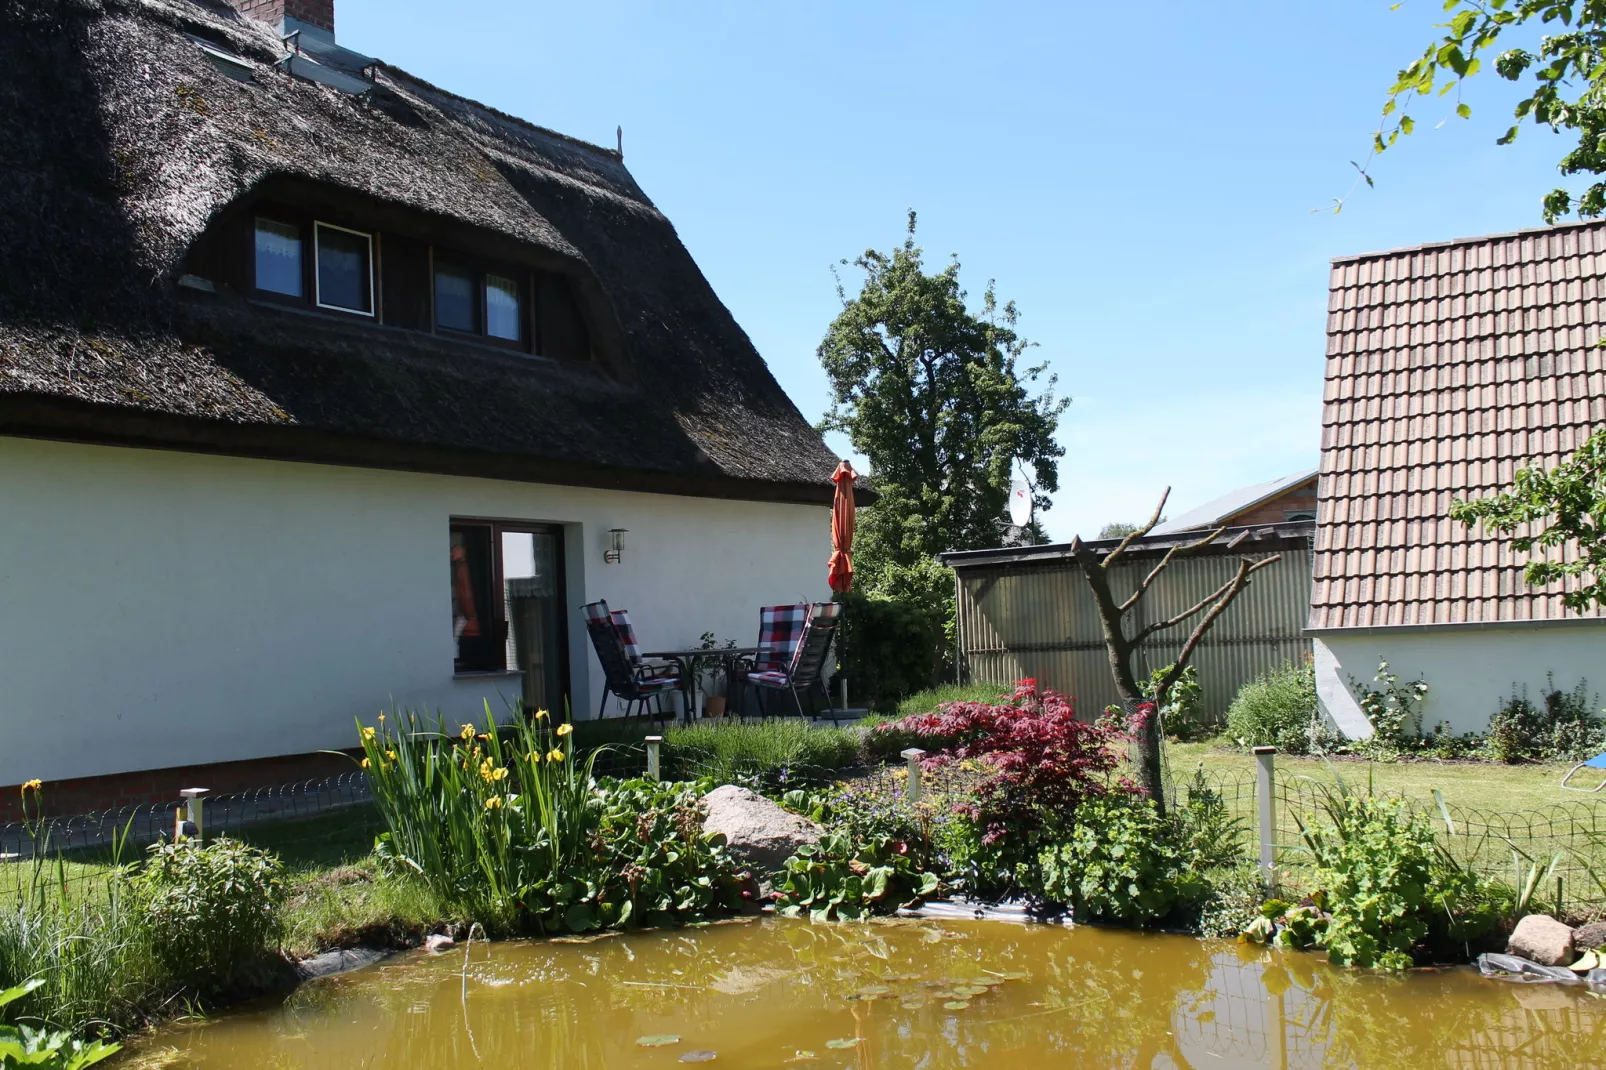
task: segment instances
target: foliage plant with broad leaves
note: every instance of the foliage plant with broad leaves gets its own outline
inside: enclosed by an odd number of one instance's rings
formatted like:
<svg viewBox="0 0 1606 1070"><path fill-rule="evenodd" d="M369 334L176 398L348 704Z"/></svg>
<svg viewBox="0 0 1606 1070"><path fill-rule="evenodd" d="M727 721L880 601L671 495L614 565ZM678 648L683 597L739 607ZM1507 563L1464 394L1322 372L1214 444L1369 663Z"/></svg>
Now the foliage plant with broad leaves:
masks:
<svg viewBox="0 0 1606 1070"><path fill-rule="evenodd" d="M41 1070L80 1070L108 1059L120 1050L120 1045L96 1040L88 1041L79 1040L64 1032L0 1023L0 1067L37 1067ZM46 984L42 979L35 979L22 985L0 991L0 1010Z"/></svg>
<svg viewBox="0 0 1606 1070"><path fill-rule="evenodd" d="M484 722L451 733L440 719L433 726L410 714L359 728L369 779L387 828L376 848L392 865L417 871L442 900L496 932L541 934L680 923L737 909L751 896L748 880L726 850L722 835L704 833L696 786L645 781L599 781L591 775L597 752L578 762L567 725L554 726L544 710L526 717L517 709L510 725L499 725L487 705Z"/></svg>
<svg viewBox="0 0 1606 1070"><path fill-rule="evenodd" d="M1177 908L1197 905L1206 899L1209 889L1195 858L1185 845L1178 822L1161 815L1151 801L1141 796L1108 795L1081 800L1070 828L1059 842L1043 850L1039 856L1042 895L1048 900L1068 905L1077 921L1108 920L1130 925L1145 925L1167 917Z"/></svg>
<svg viewBox="0 0 1606 1070"><path fill-rule="evenodd" d="M1418 952L1465 945L1492 930L1510 906L1501 893L1453 859L1437 841L1432 824L1400 800L1353 792L1340 780L1334 785L1320 785L1316 812L1296 814L1304 852L1312 865L1310 880L1316 890L1308 902L1278 914L1275 904L1257 935L1275 938L1288 946L1321 946L1335 964L1384 969L1408 969Z"/></svg>
<svg viewBox="0 0 1606 1070"><path fill-rule="evenodd" d="M885 834L857 839L844 829L828 833L818 844L802 846L785 864L775 888L776 909L785 916L804 916L816 921L852 921L896 911L899 907L915 904L937 892L940 880L936 874L919 870L908 842Z"/></svg>

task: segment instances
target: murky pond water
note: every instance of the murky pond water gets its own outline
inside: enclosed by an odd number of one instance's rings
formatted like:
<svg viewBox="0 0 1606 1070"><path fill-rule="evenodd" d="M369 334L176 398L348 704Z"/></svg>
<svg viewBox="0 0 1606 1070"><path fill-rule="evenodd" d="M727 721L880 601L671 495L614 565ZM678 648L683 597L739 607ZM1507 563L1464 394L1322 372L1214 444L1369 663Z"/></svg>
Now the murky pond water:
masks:
<svg viewBox="0 0 1606 1070"><path fill-rule="evenodd" d="M634 1070L710 1060L733 1067L873 1070L1058 1067L1577 1067L1606 1065L1606 1002L1575 988L1506 985L1463 969L1392 976L1334 970L1314 955L1270 952L1229 943L1089 928L1025 927L993 922L897 921L833 926L768 920L574 942L475 944L465 973L465 953L404 956L363 971L309 984L281 1002L247 1009L203 1024L170 1028L138 1046L124 1067L450 1070L472 1067Z"/></svg>

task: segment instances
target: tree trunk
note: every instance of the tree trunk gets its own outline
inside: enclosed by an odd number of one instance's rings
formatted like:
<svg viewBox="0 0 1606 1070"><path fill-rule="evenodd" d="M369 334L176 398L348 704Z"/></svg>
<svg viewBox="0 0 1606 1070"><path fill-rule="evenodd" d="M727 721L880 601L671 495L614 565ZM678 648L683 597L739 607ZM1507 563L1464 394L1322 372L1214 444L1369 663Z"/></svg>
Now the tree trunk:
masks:
<svg viewBox="0 0 1606 1070"><path fill-rule="evenodd" d="M1139 786L1155 803L1160 813L1164 815L1166 806L1161 755L1159 714L1157 706L1135 730L1130 750L1130 759L1138 775ZM1122 703L1128 724L1132 725L1140 707L1145 701L1140 696L1131 698L1123 697Z"/></svg>

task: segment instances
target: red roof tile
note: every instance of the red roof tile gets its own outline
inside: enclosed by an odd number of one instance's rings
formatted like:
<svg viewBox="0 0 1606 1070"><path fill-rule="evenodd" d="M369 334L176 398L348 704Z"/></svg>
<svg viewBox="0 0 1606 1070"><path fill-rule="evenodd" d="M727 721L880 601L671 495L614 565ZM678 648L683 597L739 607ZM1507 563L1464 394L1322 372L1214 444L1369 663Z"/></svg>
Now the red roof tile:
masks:
<svg viewBox="0 0 1606 1070"><path fill-rule="evenodd" d="M1485 496L1507 488L1517 466L1557 464L1606 421L1606 269L1606 224L1581 224L1342 258L1332 264L1319 511L1310 627L1318 629L1396 625L1560 619L1579 615L1562 607L1557 586L1532 590L1521 579L1522 558L1508 543L1449 522L1444 513L1453 499Z"/></svg>

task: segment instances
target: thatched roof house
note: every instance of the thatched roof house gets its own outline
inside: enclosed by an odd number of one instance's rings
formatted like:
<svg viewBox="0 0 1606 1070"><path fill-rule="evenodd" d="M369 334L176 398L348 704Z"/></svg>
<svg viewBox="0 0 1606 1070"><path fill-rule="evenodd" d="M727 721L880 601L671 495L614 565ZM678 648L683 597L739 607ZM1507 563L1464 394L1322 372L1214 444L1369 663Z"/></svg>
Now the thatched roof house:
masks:
<svg viewBox="0 0 1606 1070"><path fill-rule="evenodd" d="M358 94L292 74L280 30L214 0L4 0L0 68L0 425L10 432L730 497L825 501L835 459L781 389L677 237L614 152L551 132L436 88L379 61L357 72ZM407 256L426 243L565 281L583 316L590 347L545 361L435 329L405 306L429 297ZM236 246L252 211L264 202L292 206L375 235L378 306L368 318L308 307L298 316L261 300Z"/></svg>
<svg viewBox="0 0 1606 1070"><path fill-rule="evenodd" d="M0 670L0 784L167 768L154 791L287 779L286 757L351 744L351 719L394 701L459 713L510 698L592 712L605 688L578 611L595 598L629 610L648 649L693 645L704 631L752 642L759 606L824 597L834 457L785 393L616 151L561 135L436 88L335 41L333 0L0 0L0 500L0 637L9 653Z"/></svg>

